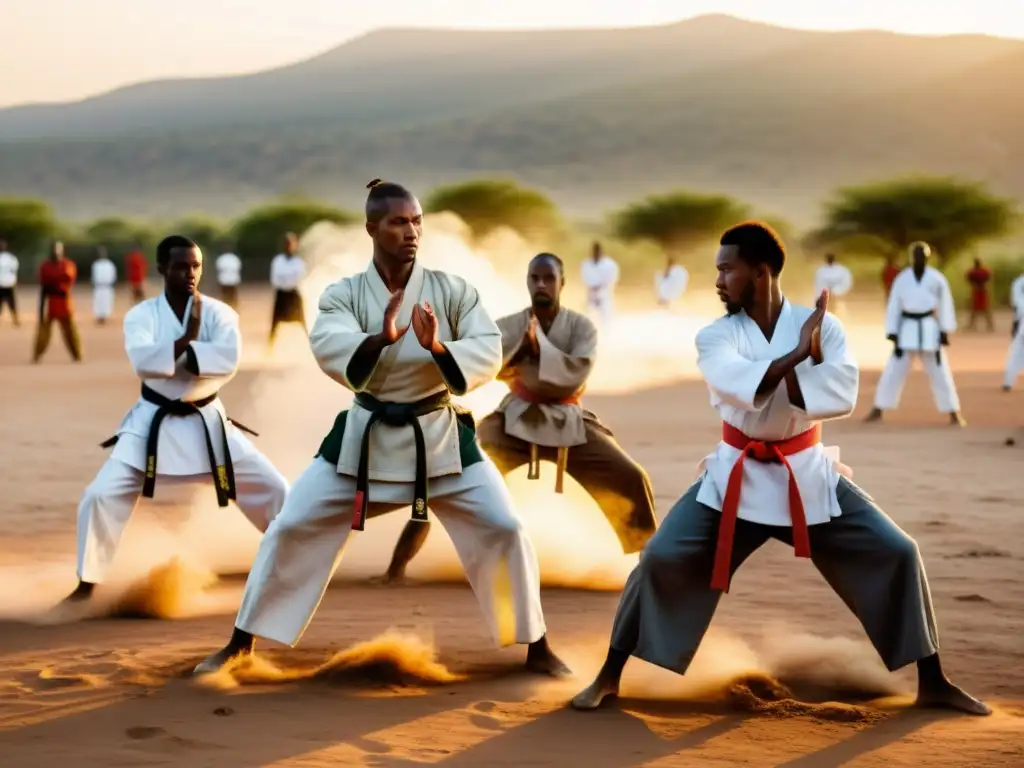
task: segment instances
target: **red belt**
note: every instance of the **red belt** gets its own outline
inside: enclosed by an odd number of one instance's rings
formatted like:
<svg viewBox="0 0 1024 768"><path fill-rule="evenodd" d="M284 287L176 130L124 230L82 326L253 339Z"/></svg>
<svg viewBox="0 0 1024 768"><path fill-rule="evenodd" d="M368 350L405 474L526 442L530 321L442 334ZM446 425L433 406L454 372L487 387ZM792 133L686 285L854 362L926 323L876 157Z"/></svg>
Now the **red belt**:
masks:
<svg viewBox="0 0 1024 768"><path fill-rule="evenodd" d="M582 390L568 396L562 398L546 397L541 396L527 388L520 379L513 379L509 384L510 391L517 397L533 405L581 405L581 400Z"/></svg>
<svg viewBox="0 0 1024 768"><path fill-rule="evenodd" d="M756 461L765 462L776 460L787 468L789 476L788 482L790 514L792 524L794 553L798 557L810 557L810 542L804 507L794 473L786 457L812 447L821 441L821 429L819 425L788 439L777 441L759 441L749 437L734 427L723 422L722 429L722 441L742 452L730 472L723 504L711 584L712 588L728 592L734 538L743 478L743 468L745 460L748 456Z"/></svg>

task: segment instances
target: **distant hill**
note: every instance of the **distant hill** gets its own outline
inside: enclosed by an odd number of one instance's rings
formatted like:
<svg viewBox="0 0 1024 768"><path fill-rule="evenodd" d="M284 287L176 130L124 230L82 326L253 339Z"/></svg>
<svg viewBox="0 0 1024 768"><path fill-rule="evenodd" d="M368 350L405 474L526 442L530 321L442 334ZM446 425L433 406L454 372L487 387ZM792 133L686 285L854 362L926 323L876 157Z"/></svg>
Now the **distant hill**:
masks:
<svg viewBox="0 0 1024 768"><path fill-rule="evenodd" d="M803 221L814 217L822 195L836 185L912 171L958 173L989 181L999 191L1024 197L1024 67L1024 42L979 36L925 38L878 32L824 33L784 29L722 16L706 16L667 26L624 30L517 32L388 30L372 33L308 61L252 76L141 84L71 104L0 109L0 195L45 196L66 216L89 217L105 213L168 216L199 210L224 216L283 192L300 191L344 205L358 205L366 179L383 175L421 187L475 175L508 175L547 190L572 214L591 215L649 191L683 185L717 189L743 196L765 209Z"/></svg>

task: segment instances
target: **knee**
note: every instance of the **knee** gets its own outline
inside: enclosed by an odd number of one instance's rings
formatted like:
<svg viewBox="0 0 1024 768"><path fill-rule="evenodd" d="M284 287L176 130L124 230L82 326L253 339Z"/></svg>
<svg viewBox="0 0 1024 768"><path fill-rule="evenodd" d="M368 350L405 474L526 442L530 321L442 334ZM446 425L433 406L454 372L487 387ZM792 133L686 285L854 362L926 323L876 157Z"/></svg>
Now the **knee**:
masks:
<svg viewBox="0 0 1024 768"><path fill-rule="evenodd" d="M920 560L920 552L917 542L902 530L895 534L886 538L884 545L884 552L889 560L901 568L915 566Z"/></svg>

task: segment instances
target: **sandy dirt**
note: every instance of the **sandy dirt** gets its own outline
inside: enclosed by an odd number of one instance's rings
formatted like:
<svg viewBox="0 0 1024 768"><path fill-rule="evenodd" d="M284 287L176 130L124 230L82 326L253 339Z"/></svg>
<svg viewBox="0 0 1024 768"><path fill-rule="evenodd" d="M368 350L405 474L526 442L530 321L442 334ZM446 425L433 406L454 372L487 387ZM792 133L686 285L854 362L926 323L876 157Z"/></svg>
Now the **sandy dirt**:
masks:
<svg viewBox="0 0 1024 768"><path fill-rule="evenodd" d="M996 707L993 717L976 718L913 710L914 670L887 675L853 618L810 565L771 542L740 570L692 670L683 680L634 662L627 669L623 700L606 710L579 714L565 705L600 665L621 582L633 562L615 553L609 532L582 500L582 560L590 550L603 552L562 579L543 515L533 508L552 497L517 491L542 558L546 585L543 597L552 642L577 674L570 682L552 682L520 673L523 649L492 650L469 589L455 576L440 527L430 536L435 552L413 577L444 571L447 582L378 588L364 578L381 569L404 515L384 519L351 556L357 564L331 588L299 649L264 646L259 666L202 686L187 676L193 665L226 640L242 586L240 578L210 574L244 572L258 540L235 511L210 510L209 488L182 497L174 488L141 505L124 541L117 581L96 596L108 617L59 622L44 610L74 585L75 508L82 491L106 456L97 444L113 432L138 387L124 359L118 322L99 330L83 318L86 363L71 364L57 337L41 366L28 365L32 323L16 331L0 320L0 462L3 467L0 525L0 764L14 766L218 766L562 766L667 768L671 766L1024 766L1024 526L1021 470L1024 445L1004 446L1008 435L1024 441L1024 394L999 391L1008 334L958 334L951 352L969 428L953 430L934 412L923 373L913 375L902 411L882 426L863 425L878 371L864 370L857 417L826 427L826 443L838 443L857 480L919 542L929 571L946 669L957 682ZM266 292L249 290L242 299L247 364L223 395L230 412L262 433L257 442L291 479L307 463L340 404L331 385L303 360L303 388L287 378L290 363L263 361L260 350L270 317ZM717 424L701 382L685 380L622 393L588 395L587 401L651 475L662 517L692 479L694 466L715 442ZM184 550L193 560L144 576ZM131 620L139 612L166 618Z"/></svg>

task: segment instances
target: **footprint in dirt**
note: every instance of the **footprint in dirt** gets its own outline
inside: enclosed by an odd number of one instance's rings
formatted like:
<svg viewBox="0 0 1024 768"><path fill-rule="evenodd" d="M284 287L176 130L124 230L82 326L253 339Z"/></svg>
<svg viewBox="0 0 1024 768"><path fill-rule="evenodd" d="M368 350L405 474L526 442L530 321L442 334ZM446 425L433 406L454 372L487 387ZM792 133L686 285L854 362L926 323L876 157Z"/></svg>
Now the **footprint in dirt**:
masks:
<svg viewBox="0 0 1024 768"><path fill-rule="evenodd" d="M125 729L124 734L133 741L140 742L139 747L152 748L163 751L169 747L182 750L224 749L222 745L182 738L169 733L166 729L158 726L134 726Z"/></svg>
<svg viewBox="0 0 1024 768"><path fill-rule="evenodd" d="M496 703L489 701L484 701L473 704L472 709L476 711L470 715L469 719L472 724L479 728L486 730L500 731L504 729L502 721L485 713L493 712L496 707Z"/></svg>

